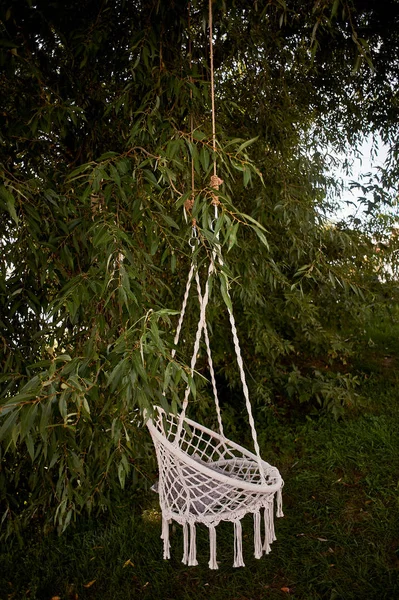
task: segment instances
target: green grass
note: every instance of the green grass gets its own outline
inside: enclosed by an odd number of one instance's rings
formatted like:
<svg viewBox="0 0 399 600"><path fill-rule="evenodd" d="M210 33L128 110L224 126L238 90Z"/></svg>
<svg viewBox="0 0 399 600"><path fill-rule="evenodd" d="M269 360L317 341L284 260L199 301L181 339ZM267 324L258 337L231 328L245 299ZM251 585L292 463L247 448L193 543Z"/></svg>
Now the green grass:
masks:
<svg viewBox="0 0 399 600"><path fill-rule="evenodd" d="M398 330L376 326L376 332L367 332L363 353L354 366L365 374L362 390L363 404L339 422L328 416L290 420L278 415L261 436L265 458L279 467L286 482L284 490L284 518L276 521L277 539L270 555L259 560L253 559L252 520L249 515L243 521L245 569L233 569L233 529L230 523L222 523L217 529L219 571L208 570L208 537L206 529L198 528L198 557L201 564L196 568L182 566L182 534L180 526L172 527L172 560L163 562L160 536L160 515L155 494L130 498L113 519L83 524L59 538L52 534L42 538L33 532L28 532L23 547L13 546L5 550L0 559L0 598L10 600L49 600L57 596L64 600L162 600L252 600L294 598L298 600L335 599L394 600L399 597L399 442L399 335ZM367 344L372 335L374 344Z"/></svg>

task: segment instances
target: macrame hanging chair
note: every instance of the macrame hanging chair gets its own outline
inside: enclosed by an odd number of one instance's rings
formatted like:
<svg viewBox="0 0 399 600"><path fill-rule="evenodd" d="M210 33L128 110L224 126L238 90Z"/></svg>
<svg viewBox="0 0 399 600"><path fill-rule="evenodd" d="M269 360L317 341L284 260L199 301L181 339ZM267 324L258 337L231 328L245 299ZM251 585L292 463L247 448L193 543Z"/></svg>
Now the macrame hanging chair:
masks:
<svg viewBox="0 0 399 600"><path fill-rule="evenodd" d="M177 348L192 283L195 278L200 311L190 368L193 377L202 336L205 343L219 429L218 433L186 417L191 387L187 386L179 416L156 406L153 416L146 421L155 447L159 471L158 489L162 518L163 558L170 559L169 525L173 520L183 526L183 563L189 566L197 566L196 547L196 524L201 523L209 528L210 549L209 564L210 569L218 569L216 554L216 526L222 521L234 522L234 567L245 566L243 558L241 518L252 512L254 520L254 555L257 559L270 552L272 542L276 540L274 526L274 512L279 517L283 516L282 507L282 490L283 482L279 471L261 458L235 322L231 306L231 300L226 280L224 285L228 298L227 307L237 361L255 453L228 439L224 434L210 346L206 317L211 278L216 273L217 263L222 267L223 261L219 243L212 253L204 290L202 291L199 274L195 261L191 265L174 342ZM216 148L214 114L212 32L212 9L210 0L209 9L213 143L214 153ZM221 181L216 174L216 164L214 164L214 174L211 179L213 201L216 219L219 203L217 192ZM196 224L194 220L190 244L193 249L198 242ZM262 537L262 519L265 523ZM220 277L226 277L221 269Z"/></svg>

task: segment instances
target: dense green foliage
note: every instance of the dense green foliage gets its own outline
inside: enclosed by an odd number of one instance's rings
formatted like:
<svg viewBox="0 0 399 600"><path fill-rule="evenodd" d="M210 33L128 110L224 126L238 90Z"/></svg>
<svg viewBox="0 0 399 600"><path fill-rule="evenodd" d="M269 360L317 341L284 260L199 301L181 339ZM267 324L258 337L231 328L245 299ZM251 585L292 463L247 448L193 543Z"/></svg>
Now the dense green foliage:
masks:
<svg viewBox="0 0 399 600"><path fill-rule="evenodd" d="M78 514L110 508L126 482L145 484L152 454L147 435L141 428L141 411L166 400L175 409L189 376L186 368L197 314L191 304L184 337L188 344L171 360L174 311L179 308L190 259L190 226L184 221L183 204L191 194L191 160L195 169L195 215L201 239L197 260L205 262L217 238L209 227L210 201L209 179L213 158L210 128L209 68L205 4L183 2L54 2L15 2L1 8L0 63L2 67L0 227L1 369L1 487L2 517L8 533L33 516L55 524L61 532ZM217 169L224 183L220 191L221 211L216 226L227 260L225 274L234 282L231 289L254 399L260 413L270 401L317 403L338 415L356 399L356 378L345 368L355 337L377 296L376 272L381 262L370 237L359 231L327 225L329 154L320 152L320 142L342 149L347 140L354 142L366 131L379 131L387 141L395 139L397 110L393 58L399 42L395 27L398 5L389 3L393 18L382 21L379 7L341 2L301 2L291 7L280 1L248 3L237 1L228 6L214 2L216 83L218 132ZM224 389L237 387L237 374L226 339L227 323L223 298L214 288L210 321L218 377ZM370 91L385 90L390 110L381 115ZM208 393L199 380L197 411L207 413ZM225 410L229 416L242 409L234 400ZM392 200L376 193L376 207ZM386 254L396 248L396 237L384 246ZM396 167L393 141L391 176ZM386 224L378 235L386 241ZM368 31L369 46L363 37L362 28Z"/></svg>

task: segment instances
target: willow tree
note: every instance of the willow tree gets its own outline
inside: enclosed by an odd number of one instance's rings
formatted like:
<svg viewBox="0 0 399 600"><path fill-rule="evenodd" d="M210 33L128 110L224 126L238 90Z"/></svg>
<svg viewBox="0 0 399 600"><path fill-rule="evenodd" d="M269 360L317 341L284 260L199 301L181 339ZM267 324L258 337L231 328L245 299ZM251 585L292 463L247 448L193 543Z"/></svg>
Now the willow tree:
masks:
<svg viewBox="0 0 399 600"><path fill-rule="evenodd" d="M1 460L0 486L4 519L10 532L35 514L62 530L79 514L109 508L126 483L146 482L140 474L152 457L148 437L141 427L141 412L162 401L177 410L181 390L189 381L184 350L172 361L172 329L190 259L190 224L185 221L183 205L192 194L191 163L194 169L194 202L192 213L199 225L205 255L216 241L208 227L209 179L214 157L224 184L220 191L221 211L217 226L224 251L247 366L251 373L254 400L261 408L274 397L317 402L337 412L353 399L354 380L342 368L351 349L339 329L346 311L364 311L367 280L373 275L373 263L354 269L371 247L368 238L327 225L322 213L327 201L326 160L320 152L320 140L339 145L377 123L370 108L368 119L358 118L363 102L357 91L368 89L372 51L356 31L364 24L376 25L378 9L348 7L347 2L300 2L289 7L283 2L214 2L218 149L213 155L210 130L209 68L205 4L180 0L168 3L131 1L50 3L40 0L1 7L0 59L2 88L0 165L1 255ZM237 377L226 342L223 298L214 296L211 318L218 379L234 389ZM196 410L206 412L207 389L199 382ZM191 307L185 337L189 348L197 315ZM389 139L395 122L391 113L385 128ZM342 91L343 76L351 93ZM386 40L393 41L388 22ZM381 76L380 89L388 79Z"/></svg>

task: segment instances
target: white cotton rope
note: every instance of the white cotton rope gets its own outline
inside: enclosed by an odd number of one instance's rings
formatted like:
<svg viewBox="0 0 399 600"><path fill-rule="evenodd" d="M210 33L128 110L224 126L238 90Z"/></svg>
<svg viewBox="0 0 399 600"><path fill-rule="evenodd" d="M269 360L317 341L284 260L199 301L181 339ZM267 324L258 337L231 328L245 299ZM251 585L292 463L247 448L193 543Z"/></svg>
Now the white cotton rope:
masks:
<svg viewBox="0 0 399 600"><path fill-rule="evenodd" d="M263 553L261 535L261 517L260 510L254 511L254 555L256 559L260 559Z"/></svg>
<svg viewBox="0 0 399 600"><path fill-rule="evenodd" d="M213 392L218 423L220 435L224 437L223 425L222 422L220 406L217 389L210 344L207 324L205 319L204 326L204 336L208 359L208 363L210 374ZM196 271L195 276L197 285L198 295L200 299L202 297L202 293L201 286L199 278L198 271Z"/></svg>
<svg viewBox="0 0 399 600"><path fill-rule="evenodd" d="M188 566L197 566L198 564L196 556L196 528L195 523L191 522L190 523L189 525L190 529L190 544L188 562Z"/></svg>
<svg viewBox="0 0 399 600"><path fill-rule="evenodd" d="M163 541L164 546L163 557L166 561L166 559L170 559L170 551L169 530L169 520L163 516L162 521L162 529L161 538Z"/></svg>
<svg viewBox="0 0 399 600"><path fill-rule="evenodd" d="M176 348L179 341L182 326L185 314L187 303L192 281L193 276L196 266L194 262L192 262L187 281L182 307L177 328L175 336L174 341L175 348L172 349L172 358L174 358L176 353Z"/></svg>
<svg viewBox="0 0 399 600"><path fill-rule="evenodd" d="M209 266L204 295L199 297L200 309L200 316L197 329L193 352L190 367L191 377L193 377L202 334L206 319L206 309L209 298L209 283L210 277L214 269L212 261ZM188 383L185 393L184 399L182 405L182 410L180 414L179 423L174 442L175 445L178 445L182 430L186 411L188 404L188 400L190 393L190 387Z"/></svg>
<svg viewBox="0 0 399 600"><path fill-rule="evenodd" d="M211 104L212 126L212 145L214 156L216 152L216 112L215 108L214 75L213 47L213 19L212 4L212 0L209 0L209 31L210 53L210 68L211 86ZM214 162L213 166L214 172L214 176L216 176L216 160L214 157Z"/></svg>
<svg viewBox="0 0 399 600"><path fill-rule="evenodd" d="M238 519L234 521L234 560L233 567L246 567L243 559L242 540L242 528L241 521Z"/></svg>
<svg viewBox="0 0 399 600"><path fill-rule="evenodd" d="M219 568L217 563L216 556L216 528L214 524L210 524L209 527L210 552L210 559L208 564L210 569L215 570Z"/></svg>
<svg viewBox="0 0 399 600"><path fill-rule="evenodd" d="M188 526L187 522L183 522L183 554L182 563L186 565L187 565L188 561L189 551L189 535Z"/></svg>
<svg viewBox="0 0 399 600"><path fill-rule="evenodd" d="M284 514L282 508L282 487L280 487L280 488L277 492L277 509L276 516L279 518L284 517Z"/></svg>
<svg viewBox="0 0 399 600"><path fill-rule="evenodd" d="M269 554L271 550L271 545L276 538L275 536L274 525L273 502L267 502L264 511L265 535L263 550L265 554Z"/></svg>

